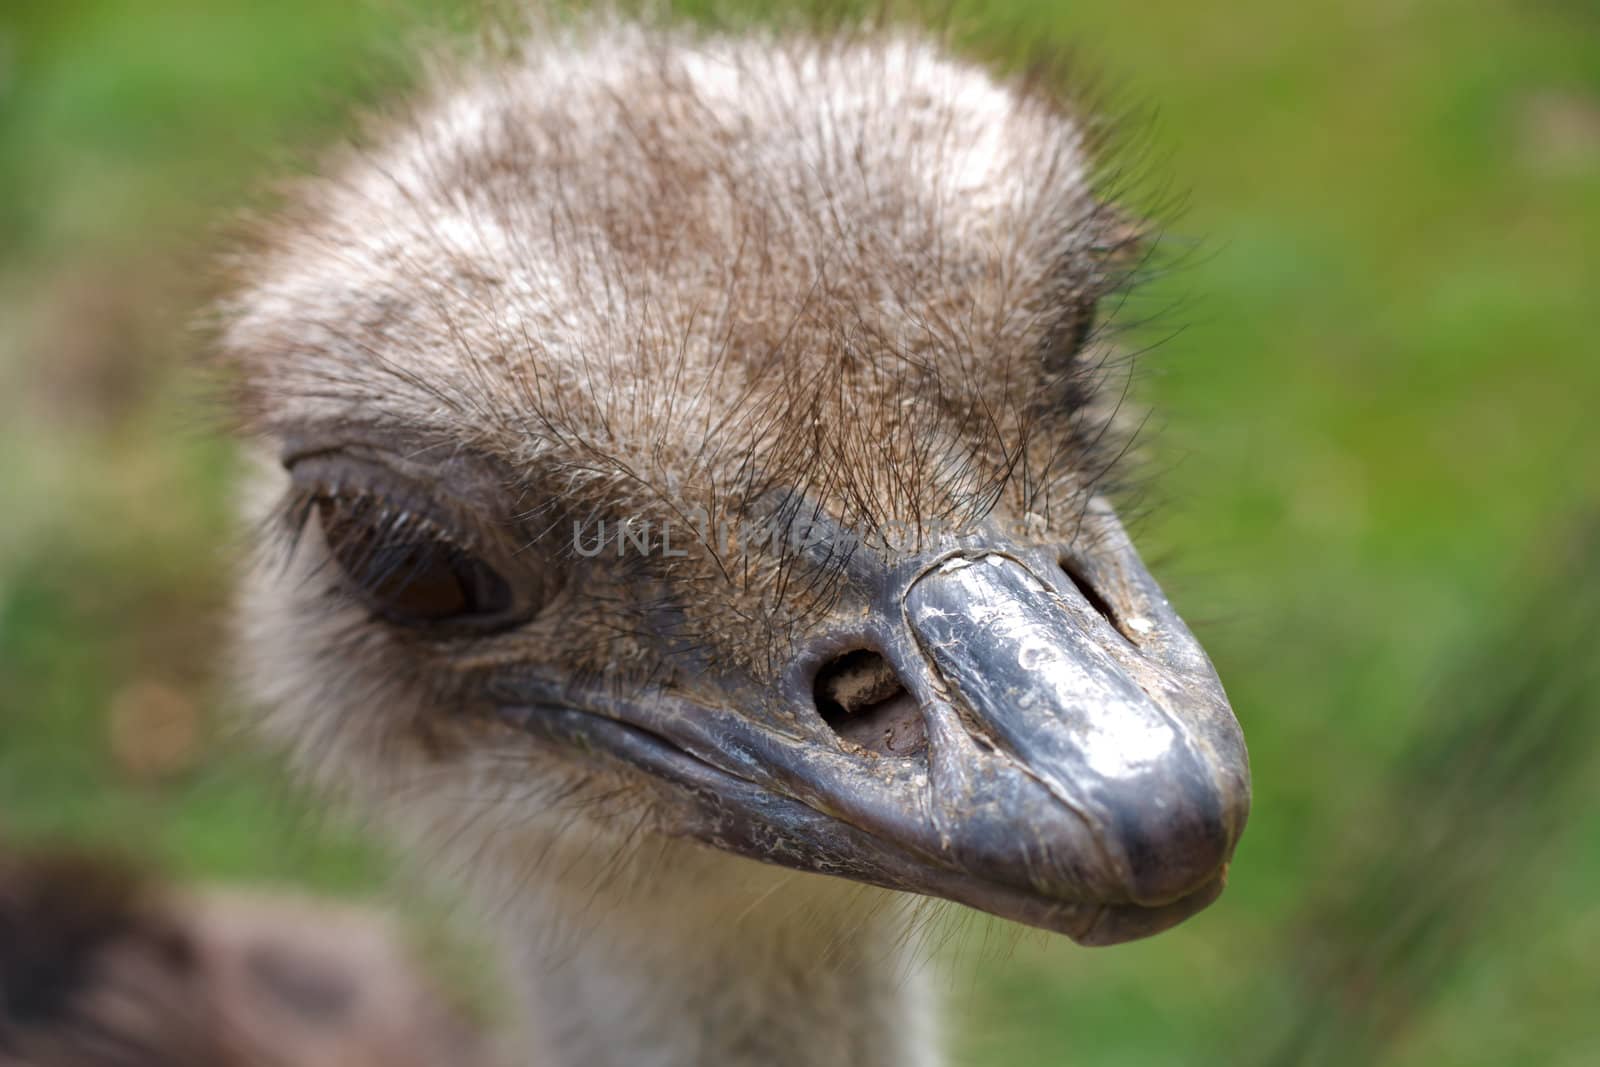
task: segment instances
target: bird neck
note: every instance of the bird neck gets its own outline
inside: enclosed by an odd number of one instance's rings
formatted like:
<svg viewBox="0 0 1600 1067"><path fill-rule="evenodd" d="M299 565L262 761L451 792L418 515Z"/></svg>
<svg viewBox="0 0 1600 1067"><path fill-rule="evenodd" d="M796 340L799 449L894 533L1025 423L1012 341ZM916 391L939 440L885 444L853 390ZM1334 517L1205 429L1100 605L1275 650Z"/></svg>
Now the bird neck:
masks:
<svg viewBox="0 0 1600 1067"><path fill-rule="evenodd" d="M628 889L569 891L553 886L523 897L530 911L513 924L533 1050L528 1062L549 1067L673 1067L714 1064L724 1067L932 1067L937 1061L926 983L909 946L906 898L831 879L790 873L719 855L701 855L684 868L656 867L650 880Z"/></svg>

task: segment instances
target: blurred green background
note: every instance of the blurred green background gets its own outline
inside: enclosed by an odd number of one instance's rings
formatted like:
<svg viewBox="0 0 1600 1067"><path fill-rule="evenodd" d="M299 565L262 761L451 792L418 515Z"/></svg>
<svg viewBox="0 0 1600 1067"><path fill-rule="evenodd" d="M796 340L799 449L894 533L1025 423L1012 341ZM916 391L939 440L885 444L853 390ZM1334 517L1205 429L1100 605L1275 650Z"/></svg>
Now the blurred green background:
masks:
<svg viewBox="0 0 1600 1067"><path fill-rule="evenodd" d="M1138 297L1157 317L1142 387L1159 412L1135 535L1213 655L1247 730L1256 778L1255 811L1221 903L1162 938L1101 952L978 922L952 939L952 1026L961 1064L1600 1064L1600 772L1596 746L1600 532L1584 522L1600 492L1600 7L1591 0L1279 0L1027 3L954 4L960 34L990 56L1045 42L1070 44L1154 119L1140 119L1147 169L1186 205L1169 227L1183 265ZM233 460L192 372L220 231L272 176L348 129L351 113L405 80L403 5L302 0L6 0L0 11L0 834L107 842L153 855L183 874L376 893L388 863L379 849L297 800L269 763L248 755L217 726L228 568L241 536L228 517Z"/></svg>

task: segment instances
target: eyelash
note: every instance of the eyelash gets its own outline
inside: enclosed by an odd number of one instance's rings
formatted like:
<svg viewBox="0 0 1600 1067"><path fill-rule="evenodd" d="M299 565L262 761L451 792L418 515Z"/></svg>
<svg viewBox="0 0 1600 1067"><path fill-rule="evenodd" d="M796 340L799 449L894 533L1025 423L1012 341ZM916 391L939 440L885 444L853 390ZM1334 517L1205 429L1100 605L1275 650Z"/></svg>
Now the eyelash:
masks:
<svg viewBox="0 0 1600 1067"><path fill-rule="evenodd" d="M281 513L292 551L315 517L329 552L325 565L337 574L339 588L368 605L374 615L403 626L470 624L477 628L513 622L517 598L503 575L483 558L480 548L437 517L439 506L430 501L421 502L401 484L366 484L346 478L318 478L314 469L292 471L297 482L284 501Z"/></svg>
<svg viewBox="0 0 1600 1067"><path fill-rule="evenodd" d="M386 498L370 494L341 492L327 495L312 494L305 506L305 521L309 522L312 514L316 514L324 538L332 548L342 547L351 535L368 534L367 554L359 572L351 572L349 558L340 559L350 578L360 584L381 581L392 575L380 569L366 570L367 566L377 564L382 557L406 546L424 542L439 544L466 557L470 551L441 526L411 510L393 507ZM341 536L340 526L346 527L345 535ZM331 520L337 518L338 526Z"/></svg>
<svg viewBox="0 0 1600 1067"><path fill-rule="evenodd" d="M400 485L378 484L368 485L358 481L314 479L302 482L297 479L278 509L281 526L291 539L291 548L299 541L322 505L334 503L357 506L347 517L364 519L375 512L386 541L417 533L466 553L474 551L480 547L457 533L452 525L435 516L439 508L430 501L415 499Z"/></svg>

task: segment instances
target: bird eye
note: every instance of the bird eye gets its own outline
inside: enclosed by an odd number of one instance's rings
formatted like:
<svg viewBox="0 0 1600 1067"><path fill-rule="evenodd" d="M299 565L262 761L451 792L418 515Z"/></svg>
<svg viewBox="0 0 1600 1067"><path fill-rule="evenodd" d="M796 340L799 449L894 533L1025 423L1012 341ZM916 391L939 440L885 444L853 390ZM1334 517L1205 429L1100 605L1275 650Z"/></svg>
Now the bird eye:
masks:
<svg viewBox="0 0 1600 1067"><path fill-rule="evenodd" d="M328 494L312 499L329 551L351 586L375 613L396 623L415 625L462 621L485 623L504 620L515 602L507 580L477 554L450 539L431 521L411 511L367 495Z"/></svg>

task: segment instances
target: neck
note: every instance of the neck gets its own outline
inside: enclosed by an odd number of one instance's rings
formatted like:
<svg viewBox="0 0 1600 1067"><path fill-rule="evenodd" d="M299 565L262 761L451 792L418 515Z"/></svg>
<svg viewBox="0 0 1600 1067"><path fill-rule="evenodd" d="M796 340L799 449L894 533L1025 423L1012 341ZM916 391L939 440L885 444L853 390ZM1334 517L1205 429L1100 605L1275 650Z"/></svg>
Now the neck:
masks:
<svg viewBox="0 0 1600 1067"><path fill-rule="evenodd" d="M830 879L781 871L689 846L670 845L675 855L629 887L596 888L563 872L562 884L522 893L519 906L505 914L524 991L533 1047L529 1062L552 1067L676 1067L711 1064L727 1067L931 1067L936 1061L927 996L909 940L906 898Z"/></svg>

